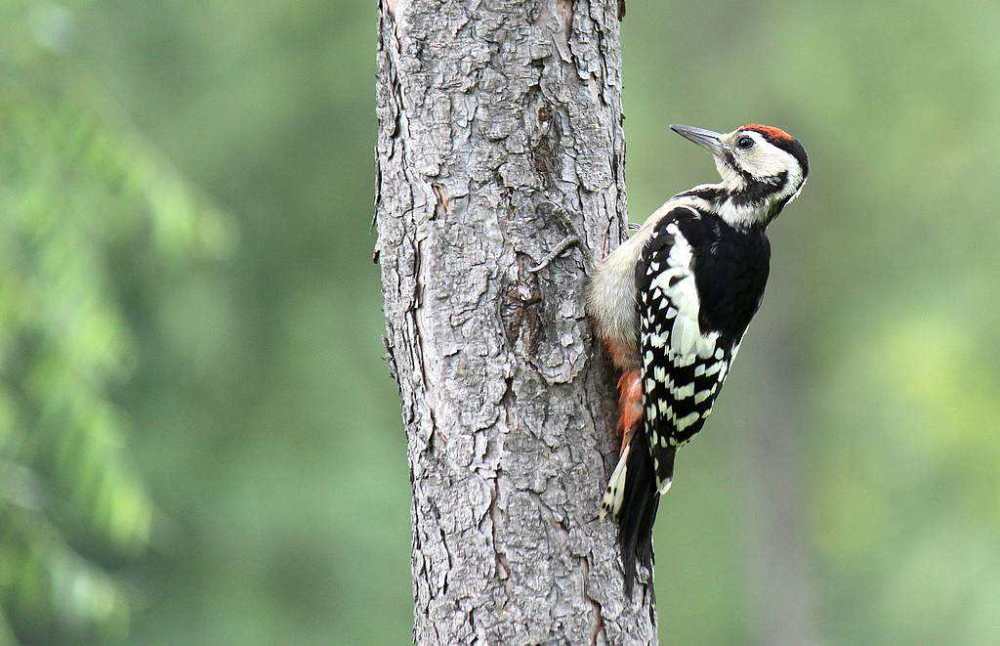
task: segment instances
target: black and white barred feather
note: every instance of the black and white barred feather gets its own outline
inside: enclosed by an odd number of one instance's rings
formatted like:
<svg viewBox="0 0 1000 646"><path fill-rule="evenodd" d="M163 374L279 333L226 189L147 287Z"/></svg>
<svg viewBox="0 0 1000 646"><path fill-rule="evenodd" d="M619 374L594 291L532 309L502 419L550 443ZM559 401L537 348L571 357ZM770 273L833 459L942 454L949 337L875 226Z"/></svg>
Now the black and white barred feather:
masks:
<svg viewBox="0 0 1000 646"><path fill-rule="evenodd" d="M782 129L750 122L726 134L690 126L673 125L671 130L710 152L722 181L695 187L672 197L649 217L644 225L596 266L587 287L587 312L615 367L621 371L619 386L619 428L623 435L622 452L601 503L601 516L610 514L618 521L626 590L630 592L636 576L636 561L652 567L652 529L660 499L671 487L677 448L701 430L726 379L748 325L759 306L769 271L770 248L764 229L801 193L809 173L809 160L801 143Z"/></svg>
<svg viewBox="0 0 1000 646"><path fill-rule="evenodd" d="M743 335L760 302L767 279L770 250L763 232L738 231L715 215L690 206L680 206L661 218L643 247L635 269L639 346L642 363L643 425L613 474L602 508L619 518L627 587L630 591L635 559L649 567L652 559L651 534L659 499L671 487L676 449L701 430L723 385Z"/></svg>

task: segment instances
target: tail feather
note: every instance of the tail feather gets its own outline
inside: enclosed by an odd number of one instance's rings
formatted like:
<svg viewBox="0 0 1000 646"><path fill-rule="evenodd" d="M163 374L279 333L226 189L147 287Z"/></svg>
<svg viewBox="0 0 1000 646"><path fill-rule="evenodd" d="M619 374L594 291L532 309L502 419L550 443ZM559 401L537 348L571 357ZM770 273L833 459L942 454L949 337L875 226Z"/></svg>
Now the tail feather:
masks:
<svg viewBox="0 0 1000 646"><path fill-rule="evenodd" d="M625 484L629 451L627 446L625 451L621 456L609 481L608 486L601 502L599 515L602 520L609 512L613 517L617 517L622 506L625 492Z"/></svg>
<svg viewBox="0 0 1000 646"><path fill-rule="evenodd" d="M637 571L635 562L651 570L653 560L652 543L652 531L661 495L656 486L656 472L645 433L640 431L633 435L612 476L601 504L601 516L610 513L617 518L619 525L619 540L624 571L624 584L626 595L631 598ZM674 452L673 447L666 456L661 448L658 460L669 460L669 470L672 471Z"/></svg>

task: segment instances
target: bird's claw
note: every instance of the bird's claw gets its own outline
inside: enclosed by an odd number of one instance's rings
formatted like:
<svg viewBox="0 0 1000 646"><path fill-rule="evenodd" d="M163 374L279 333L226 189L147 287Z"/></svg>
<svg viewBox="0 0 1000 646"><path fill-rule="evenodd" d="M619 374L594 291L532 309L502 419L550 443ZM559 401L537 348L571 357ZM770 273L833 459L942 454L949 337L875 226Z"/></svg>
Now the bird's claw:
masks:
<svg viewBox="0 0 1000 646"><path fill-rule="evenodd" d="M537 273L546 267L560 255L568 249L574 246L580 246L580 240L576 235L572 235L565 238L548 254L536 265L528 268L528 273Z"/></svg>
<svg viewBox="0 0 1000 646"><path fill-rule="evenodd" d="M558 204L552 201L547 200L541 203L541 207L548 207L551 216L558 220L561 226L570 234L562 240L536 265L527 269L531 273L537 273L549 265L564 252L574 246L578 247L583 257L586 272L589 274L592 266L592 259L566 210Z"/></svg>

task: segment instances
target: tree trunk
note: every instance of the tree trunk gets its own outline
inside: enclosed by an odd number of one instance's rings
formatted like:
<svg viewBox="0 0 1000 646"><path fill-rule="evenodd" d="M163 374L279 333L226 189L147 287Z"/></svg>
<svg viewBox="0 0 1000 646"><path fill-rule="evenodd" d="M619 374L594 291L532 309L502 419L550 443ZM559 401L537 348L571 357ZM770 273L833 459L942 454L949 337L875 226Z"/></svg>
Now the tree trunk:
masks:
<svg viewBox="0 0 1000 646"><path fill-rule="evenodd" d="M419 643L649 643L657 641L651 583L642 581L633 600L625 599L613 523L597 520L598 502L615 459L613 374L593 339L582 307L583 267L579 250L571 250L537 275L526 271L567 234L541 205L550 200L575 214L575 226L595 256L604 256L626 233L618 0L381 0L377 92L379 125L376 259L381 263L389 361L400 390L412 481L414 640Z"/></svg>

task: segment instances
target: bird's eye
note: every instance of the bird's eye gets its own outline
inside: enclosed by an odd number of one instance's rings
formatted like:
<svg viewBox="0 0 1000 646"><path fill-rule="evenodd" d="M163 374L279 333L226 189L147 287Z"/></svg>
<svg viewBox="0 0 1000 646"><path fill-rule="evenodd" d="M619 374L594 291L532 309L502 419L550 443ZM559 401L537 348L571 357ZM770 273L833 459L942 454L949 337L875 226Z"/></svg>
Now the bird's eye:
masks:
<svg viewBox="0 0 1000 646"><path fill-rule="evenodd" d="M747 136L741 136L737 141L737 146L742 149L749 149L754 145L754 141L751 137Z"/></svg>

